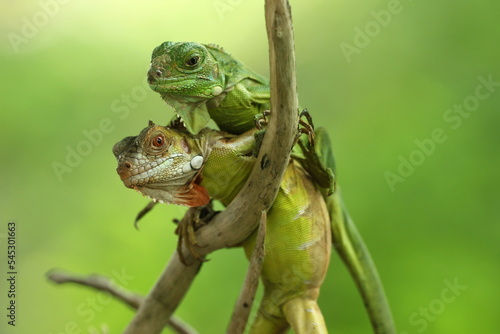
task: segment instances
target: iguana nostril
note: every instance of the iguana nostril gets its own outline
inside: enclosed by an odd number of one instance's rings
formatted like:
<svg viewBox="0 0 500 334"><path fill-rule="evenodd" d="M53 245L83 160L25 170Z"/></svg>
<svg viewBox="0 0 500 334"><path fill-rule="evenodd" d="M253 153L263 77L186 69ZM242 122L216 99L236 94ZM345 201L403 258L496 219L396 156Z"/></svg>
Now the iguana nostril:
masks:
<svg viewBox="0 0 500 334"><path fill-rule="evenodd" d="M157 79L162 77L163 73L161 70L152 68L148 71L148 74L147 79L150 84L155 82L156 80Z"/></svg>
<svg viewBox="0 0 500 334"><path fill-rule="evenodd" d="M125 182L124 180L125 180L132 176L132 172L133 172L131 168L132 166L130 163L126 162L124 163L119 165L116 170L121 180ZM129 183L125 185L128 187L129 187L130 183Z"/></svg>

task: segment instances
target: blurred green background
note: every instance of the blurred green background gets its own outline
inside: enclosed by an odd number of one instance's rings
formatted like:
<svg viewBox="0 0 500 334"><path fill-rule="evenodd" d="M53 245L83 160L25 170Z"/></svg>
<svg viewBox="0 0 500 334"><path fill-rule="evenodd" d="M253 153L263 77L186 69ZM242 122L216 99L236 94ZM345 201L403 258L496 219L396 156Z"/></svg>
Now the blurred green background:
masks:
<svg viewBox="0 0 500 334"><path fill-rule="evenodd" d="M317 125L327 126L332 138L345 200L375 259L384 282L400 333L498 333L499 259L498 161L500 90L499 1L383 1L292 1L300 104L310 110ZM0 297L1 333L85 333L106 323L114 334L122 332L134 313L119 302L100 297L95 291L75 286L54 286L44 278L50 268L63 268L83 275L94 272L112 276L125 271L125 287L145 295L176 248L173 219L181 217L185 208L163 205L145 217L138 232L132 227L133 218L148 200L123 186L115 172L116 163L111 151L112 145L125 136L136 134L151 120L166 124L173 112L144 84L151 50L165 40L217 42L256 71L268 75L268 53L262 1L143 1L139 2L62 0L2 2L0 16L1 163L0 186L1 287L5 286L7 221L17 222L18 262L17 327L6 326L7 298L3 288ZM248 265L241 248L214 252L176 313L203 333L223 333ZM331 333L370 333L370 325L354 285L335 254L319 301ZM79 157L67 155L73 150L80 152Z"/></svg>

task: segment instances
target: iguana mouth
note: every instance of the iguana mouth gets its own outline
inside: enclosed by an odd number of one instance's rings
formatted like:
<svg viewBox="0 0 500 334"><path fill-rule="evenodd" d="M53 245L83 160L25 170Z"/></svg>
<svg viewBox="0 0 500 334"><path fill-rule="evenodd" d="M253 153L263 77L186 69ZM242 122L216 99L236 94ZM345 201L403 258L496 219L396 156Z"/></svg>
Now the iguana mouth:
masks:
<svg viewBox="0 0 500 334"><path fill-rule="evenodd" d="M132 189L135 186L140 186L148 183L152 175L156 175L163 169L169 166L173 163L175 158L184 156L181 154L175 154L165 158L159 158L155 161L144 163L140 163L140 156L130 157L127 158L119 164L116 170L125 186Z"/></svg>
<svg viewBox="0 0 500 334"><path fill-rule="evenodd" d="M189 89L192 88L194 80L192 79L187 79L184 77L169 77L167 78L160 78L152 80L148 80L149 85L152 90L158 93L163 94L172 94L171 98L176 98L180 100L187 99L191 102L197 102L199 98L208 99L218 95L222 92L222 88L220 86L210 87L200 91L196 92L189 92ZM211 80L204 78L196 78L199 79L203 79L207 81ZM195 100L190 100L190 98L195 98Z"/></svg>
<svg viewBox="0 0 500 334"><path fill-rule="evenodd" d="M150 85L159 84L164 84L172 82L178 82L187 81L185 77L181 75L177 76L171 76L165 77L163 76L161 71L160 70L156 70L154 75L148 72L148 82Z"/></svg>
<svg viewBox="0 0 500 334"><path fill-rule="evenodd" d="M161 175L161 171L166 169L173 164L175 158L181 157L185 156L182 154L174 154L166 158L158 158L157 160L139 165L137 157L129 157L118 165L116 170L125 186L129 188L137 189L137 187L159 188L163 186L160 182L154 180L154 175ZM204 158L200 155L196 155L191 159L171 172L169 179L173 181L184 178L190 173L198 171L202 166L204 162ZM179 183L184 185L184 180ZM168 182L173 184L176 182Z"/></svg>
<svg viewBox="0 0 500 334"><path fill-rule="evenodd" d="M139 174L130 175L129 168L125 166L127 162L117 168L120 169L119 173L122 180L126 187L133 189L156 202L165 203L169 203L186 206L197 206L206 205L210 200L207 190L195 181L199 181L199 173L203 163L203 157L199 154L176 170L174 175L170 175L167 181L155 180L150 180L149 176L145 178L139 178L145 173L149 175L154 175L155 169L163 166L157 166L149 169ZM163 164L168 160L167 158Z"/></svg>

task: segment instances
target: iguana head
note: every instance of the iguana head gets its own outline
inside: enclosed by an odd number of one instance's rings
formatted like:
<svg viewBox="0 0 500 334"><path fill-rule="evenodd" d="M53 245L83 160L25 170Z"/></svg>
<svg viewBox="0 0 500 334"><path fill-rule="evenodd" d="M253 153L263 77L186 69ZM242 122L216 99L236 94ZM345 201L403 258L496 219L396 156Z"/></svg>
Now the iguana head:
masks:
<svg viewBox="0 0 500 334"><path fill-rule="evenodd" d="M118 162L117 172L126 187L134 189L156 201L164 202L188 206L198 206L207 204L210 200L206 189L196 183L198 175L204 163L204 158L208 153L208 144L182 130L159 126L150 121L149 125L137 136L127 137L114 145L113 152Z"/></svg>
<svg viewBox="0 0 500 334"><path fill-rule="evenodd" d="M150 68L148 72L148 82L151 88L160 94L164 100L172 106L183 120L189 132L195 134L207 125L210 118L205 102L223 93L224 89L224 74L215 58L204 45L192 42L165 42L153 50Z"/></svg>

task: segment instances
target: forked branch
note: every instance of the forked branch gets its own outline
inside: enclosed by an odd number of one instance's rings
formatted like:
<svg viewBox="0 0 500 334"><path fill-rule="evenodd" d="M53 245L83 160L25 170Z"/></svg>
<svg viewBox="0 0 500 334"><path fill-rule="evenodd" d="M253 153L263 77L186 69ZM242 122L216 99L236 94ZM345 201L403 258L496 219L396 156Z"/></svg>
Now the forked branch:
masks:
<svg viewBox="0 0 500 334"><path fill-rule="evenodd" d="M272 112L256 163L246 184L230 205L196 233L198 243L207 247L197 249L198 254L203 256L218 249L238 244L249 236L257 227L262 211L267 211L273 203L290 157L290 153L298 129L298 102L296 90L294 45L292 23L289 5L286 0L266 0L265 9L266 24L269 43L271 90L271 108ZM183 247L182 251L187 262L194 264L187 267L181 263L177 254L173 255L164 271L140 307L124 333L129 334L147 333L151 334L160 333L188 290L201 265L200 261L196 259Z"/></svg>

